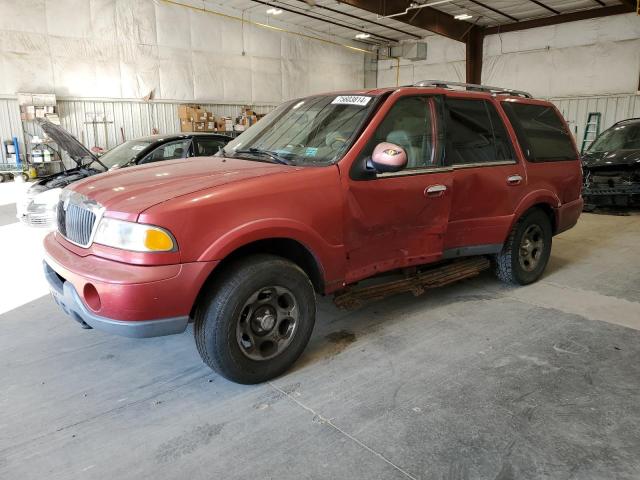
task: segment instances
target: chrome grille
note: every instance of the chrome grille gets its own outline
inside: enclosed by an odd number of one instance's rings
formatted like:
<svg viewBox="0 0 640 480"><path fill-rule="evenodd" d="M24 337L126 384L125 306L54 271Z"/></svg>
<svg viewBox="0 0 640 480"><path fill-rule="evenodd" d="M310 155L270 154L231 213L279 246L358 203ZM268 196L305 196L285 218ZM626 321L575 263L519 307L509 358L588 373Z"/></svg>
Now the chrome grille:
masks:
<svg viewBox="0 0 640 480"><path fill-rule="evenodd" d="M95 228L103 210L97 203L85 197L74 192L67 195L62 195L57 208L57 218L58 230L66 239L75 244L83 247L87 247L91 244Z"/></svg>

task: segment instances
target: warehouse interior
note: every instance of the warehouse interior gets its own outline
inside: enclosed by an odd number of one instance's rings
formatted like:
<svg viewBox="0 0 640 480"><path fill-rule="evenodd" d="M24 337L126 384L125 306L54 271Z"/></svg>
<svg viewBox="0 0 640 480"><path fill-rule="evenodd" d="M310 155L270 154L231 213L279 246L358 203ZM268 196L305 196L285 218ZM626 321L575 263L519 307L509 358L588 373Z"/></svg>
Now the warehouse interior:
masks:
<svg viewBox="0 0 640 480"><path fill-rule="evenodd" d="M640 125L640 8L638 0L71 0L0 0L0 361L5 384L0 398L0 478L258 478L500 479L632 479L640 477L640 255L640 214L640 145L624 152L629 174L622 181L630 199L584 209L576 226L556 234L546 269L538 281L522 286L505 285L487 270L443 287L380 297L348 309L334 301L342 290L316 292L315 326L307 347L290 369L266 381L244 386L208 368L195 347L192 321L182 333L151 338L127 338L96 329L82 330L51 298L44 243L61 234L59 213L45 225L27 224L20 205L37 182L76 169L77 156L52 136L43 122L66 133L98 163L125 142L193 141L189 156L180 145L168 159L184 182L173 188L181 196L186 182L201 185L208 176L191 177L190 157L225 156L225 142L237 149L285 106L315 95L388 95L426 80L435 88L537 99L555 107L575 145L581 178L596 178L588 171L589 149L609 130ZM105 182L103 190L125 189L148 168L136 164L55 186L55 209L63 192L107 178L122 178L122 186ZM290 209L298 214L309 205L331 200L331 190L319 181ZM240 188L219 216L244 215ZM310 220L339 224L349 212L348 204L331 220L308 212ZM134 253L115 264L131 263L144 270L143 256ZM139 283L138 277L116 272L117 283ZM250 203L257 217L268 211L258 203ZM216 192L191 200L215 201ZM201 216L200 229L215 221ZM481 201L500 203L498 193ZM290 187L284 180L270 194ZM150 180L141 196L156 188ZM306 155L316 155L318 148L306 147ZM169 232L169 241L186 242ZM224 143L203 147L214 138Z"/></svg>

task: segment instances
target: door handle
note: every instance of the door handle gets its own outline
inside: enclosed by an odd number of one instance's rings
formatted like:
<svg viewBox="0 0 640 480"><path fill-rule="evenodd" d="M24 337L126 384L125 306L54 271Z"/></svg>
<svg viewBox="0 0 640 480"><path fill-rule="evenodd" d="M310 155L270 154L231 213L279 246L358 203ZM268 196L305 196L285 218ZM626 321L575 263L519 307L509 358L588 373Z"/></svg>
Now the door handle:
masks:
<svg viewBox="0 0 640 480"><path fill-rule="evenodd" d="M519 175L515 174L517 175L512 175L508 177L507 178L507 184L510 185L515 186L513 185L518 185L522 182L523 178L521 175Z"/></svg>
<svg viewBox="0 0 640 480"><path fill-rule="evenodd" d="M426 197L438 197L442 196L447 189L447 186L439 184L435 184L430 186L425 189L424 193Z"/></svg>

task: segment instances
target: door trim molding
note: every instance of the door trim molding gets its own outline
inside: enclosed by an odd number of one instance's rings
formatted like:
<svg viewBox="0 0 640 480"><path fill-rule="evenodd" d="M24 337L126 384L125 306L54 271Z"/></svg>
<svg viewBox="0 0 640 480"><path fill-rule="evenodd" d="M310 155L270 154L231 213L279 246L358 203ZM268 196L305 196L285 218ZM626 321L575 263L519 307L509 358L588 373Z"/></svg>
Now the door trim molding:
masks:
<svg viewBox="0 0 640 480"><path fill-rule="evenodd" d="M497 166L508 165L514 165L518 163L517 161L513 160L502 160L504 161L481 162L472 163L466 164L456 164L451 167L455 170L468 168L485 167Z"/></svg>

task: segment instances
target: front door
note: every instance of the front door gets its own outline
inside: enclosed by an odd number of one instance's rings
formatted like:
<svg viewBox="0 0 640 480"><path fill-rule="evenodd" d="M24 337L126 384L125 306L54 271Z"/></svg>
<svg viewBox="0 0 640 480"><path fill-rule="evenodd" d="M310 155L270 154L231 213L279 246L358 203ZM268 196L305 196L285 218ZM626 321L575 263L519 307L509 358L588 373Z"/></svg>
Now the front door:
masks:
<svg viewBox="0 0 640 480"><path fill-rule="evenodd" d="M442 164L442 136L440 123L442 98L437 96L409 94L392 94L373 120L375 130L353 164L346 183L345 242L348 257L346 278L347 284L380 272L425 263L439 259L443 250L443 240L447 230L452 196L452 170ZM367 168L367 163L376 145L382 142L392 143L404 148L409 163L403 171L391 173L376 173Z"/></svg>

